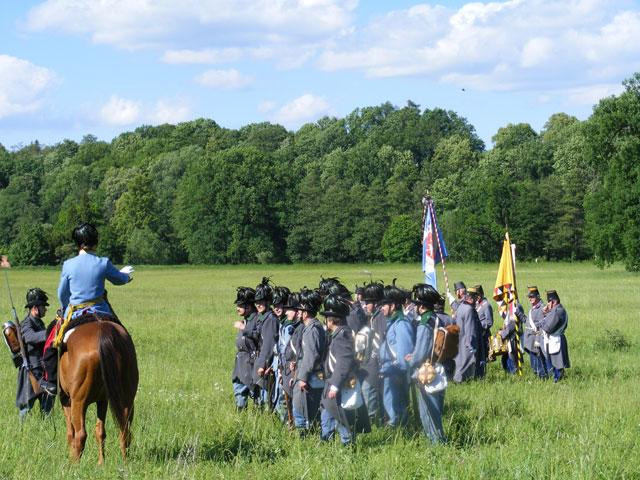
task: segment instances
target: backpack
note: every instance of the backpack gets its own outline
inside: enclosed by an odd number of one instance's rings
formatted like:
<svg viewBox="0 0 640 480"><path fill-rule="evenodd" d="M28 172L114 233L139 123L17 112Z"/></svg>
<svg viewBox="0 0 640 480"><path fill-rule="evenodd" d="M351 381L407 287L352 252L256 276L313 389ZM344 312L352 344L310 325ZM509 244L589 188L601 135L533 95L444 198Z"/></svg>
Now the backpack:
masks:
<svg viewBox="0 0 640 480"><path fill-rule="evenodd" d="M374 332L368 325L365 325L355 334L354 339L356 359L360 364L364 364L368 362L371 356Z"/></svg>
<svg viewBox="0 0 640 480"><path fill-rule="evenodd" d="M450 360L456 357L458 353L459 337L460 329L458 325L449 325L445 327L439 326L439 322L436 320L435 337L432 355L434 361L440 363L444 361Z"/></svg>

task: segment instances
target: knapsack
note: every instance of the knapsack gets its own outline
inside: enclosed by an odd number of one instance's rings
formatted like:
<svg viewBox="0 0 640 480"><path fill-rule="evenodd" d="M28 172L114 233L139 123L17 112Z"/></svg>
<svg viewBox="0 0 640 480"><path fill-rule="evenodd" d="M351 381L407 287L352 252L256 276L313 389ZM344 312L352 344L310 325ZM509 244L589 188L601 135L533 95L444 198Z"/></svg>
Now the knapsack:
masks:
<svg viewBox="0 0 640 480"><path fill-rule="evenodd" d="M365 325L356 333L354 339L356 359L360 364L365 364L370 358L372 349L373 337L373 330L367 325Z"/></svg>
<svg viewBox="0 0 640 480"><path fill-rule="evenodd" d="M449 325L445 327L439 326L438 320L434 329L435 337L432 356L435 362L440 363L444 361L453 359L457 356L458 352L459 337L460 329L458 325Z"/></svg>

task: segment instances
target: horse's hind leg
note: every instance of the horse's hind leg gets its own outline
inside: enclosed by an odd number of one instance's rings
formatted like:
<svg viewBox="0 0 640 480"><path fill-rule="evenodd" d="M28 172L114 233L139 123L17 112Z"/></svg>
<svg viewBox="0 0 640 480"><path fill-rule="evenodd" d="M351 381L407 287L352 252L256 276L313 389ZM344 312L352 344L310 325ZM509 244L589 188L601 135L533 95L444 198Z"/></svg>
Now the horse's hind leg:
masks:
<svg viewBox="0 0 640 480"><path fill-rule="evenodd" d="M104 463L104 445L106 437L105 422L108 405L108 401L97 401L97 420L95 430L95 437L97 442L98 448L98 464L101 465Z"/></svg>
<svg viewBox="0 0 640 480"><path fill-rule="evenodd" d="M72 460L76 461L80 459L84 449L87 436L85 425L85 419L87 407L84 401L74 400L72 398L71 405L71 420L74 431L74 435L73 444L71 450L71 454Z"/></svg>
<svg viewBox="0 0 640 480"><path fill-rule="evenodd" d="M73 455L74 432L74 428L71 419L71 409L70 405L63 405L63 409L65 417L67 433L67 438L68 446L70 451L70 455Z"/></svg>
<svg viewBox="0 0 640 480"><path fill-rule="evenodd" d="M121 450L123 459L126 459L127 454L127 450L131 442L131 425L133 421L134 411L134 407L133 402L130 407L126 407L123 412L124 417L126 420L124 427L121 431L119 436Z"/></svg>

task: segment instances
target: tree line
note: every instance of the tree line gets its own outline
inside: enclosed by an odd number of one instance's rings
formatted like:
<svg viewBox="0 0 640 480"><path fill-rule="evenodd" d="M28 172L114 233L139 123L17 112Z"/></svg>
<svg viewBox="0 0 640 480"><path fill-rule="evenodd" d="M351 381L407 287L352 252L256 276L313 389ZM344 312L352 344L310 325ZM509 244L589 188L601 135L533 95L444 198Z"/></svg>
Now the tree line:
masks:
<svg viewBox="0 0 640 480"><path fill-rule="evenodd" d="M526 123L510 124L498 130L489 151L466 119L449 110L423 109L411 101L401 108L388 104L357 109L343 118L323 118L292 132L272 123L254 123L238 129L223 128L211 119L200 119L175 125L143 126L105 143L88 134L78 143L67 139L50 147L35 143L10 151L0 146L0 247L17 265L57 264L74 253L69 232L81 221L91 221L101 229L100 252L115 260L139 264L415 261L420 253L421 197L427 192L432 196L451 259L462 261L496 261L506 225L522 259L594 260L601 265L621 260L629 270L640 270L640 77L638 73L624 82L624 93L601 100L585 122L563 113L553 114L539 133Z"/></svg>

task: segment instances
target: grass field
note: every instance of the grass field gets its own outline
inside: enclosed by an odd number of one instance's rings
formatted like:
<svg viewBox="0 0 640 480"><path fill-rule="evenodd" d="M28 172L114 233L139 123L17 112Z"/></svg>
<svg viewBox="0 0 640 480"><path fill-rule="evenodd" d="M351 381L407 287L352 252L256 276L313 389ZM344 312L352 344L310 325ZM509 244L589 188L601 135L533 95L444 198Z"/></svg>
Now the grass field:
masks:
<svg viewBox="0 0 640 480"><path fill-rule="evenodd" d="M422 278L418 265L348 265L139 268L131 285L109 288L110 300L136 342L141 378L129 458L126 463L120 458L114 421L107 419L106 464L98 468L96 444L92 434L96 408L89 408L87 450L78 465L68 462L64 420L58 403L51 418L42 421L36 408L21 427L14 407L16 372L4 345L0 361L0 479L92 478L449 478L453 479L568 478L640 478L640 454L640 389L638 327L640 276L627 273L619 265L602 271L589 264L519 264L518 279L522 292L528 283L557 290L569 314L568 342L572 366L561 385L537 380L526 365L523 378L506 377L497 362L490 365L486 381L451 386L446 393L444 423L449 443L435 447L429 445L417 424L400 433L376 428L371 434L359 436L354 450L343 450L339 444L323 444L315 436L301 440L281 427L273 416L251 409L239 415L234 410L230 379L234 358L235 286L257 284L264 273L273 276L273 282L294 288L317 285L320 276L339 276L349 287L369 279L364 269L386 282L397 276L399 285L409 287ZM23 307L26 288L38 285L54 296L60 271L51 269L10 270L10 280L17 306ZM450 279L483 284L487 292L492 289L498 265L449 265ZM628 348L615 349L606 341L605 330L618 330L632 345ZM0 312L8 320L10 311L3 277L0 293Z"/></svg>

